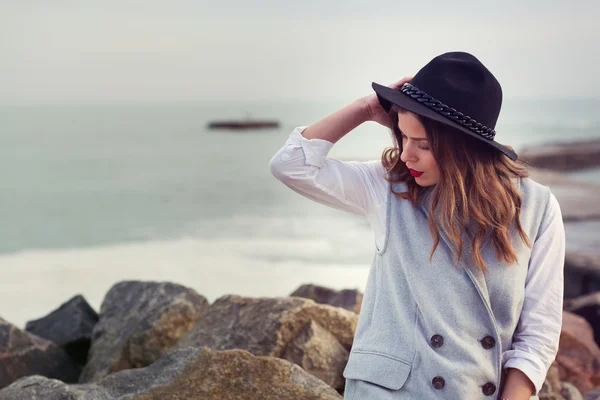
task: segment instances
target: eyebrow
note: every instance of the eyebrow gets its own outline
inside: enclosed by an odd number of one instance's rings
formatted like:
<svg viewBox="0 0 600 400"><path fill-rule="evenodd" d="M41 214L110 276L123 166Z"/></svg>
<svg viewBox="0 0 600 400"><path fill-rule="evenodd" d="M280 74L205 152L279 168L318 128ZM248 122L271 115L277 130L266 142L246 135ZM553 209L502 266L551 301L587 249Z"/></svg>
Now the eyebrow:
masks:
<svg viewBox="0 0 600 400"><path fill-rule="evenodd" d="M398 128L401 134L410 138L411 139L415 141L427 141L427 138L412 138L407 135L399 128Z"/></svg>

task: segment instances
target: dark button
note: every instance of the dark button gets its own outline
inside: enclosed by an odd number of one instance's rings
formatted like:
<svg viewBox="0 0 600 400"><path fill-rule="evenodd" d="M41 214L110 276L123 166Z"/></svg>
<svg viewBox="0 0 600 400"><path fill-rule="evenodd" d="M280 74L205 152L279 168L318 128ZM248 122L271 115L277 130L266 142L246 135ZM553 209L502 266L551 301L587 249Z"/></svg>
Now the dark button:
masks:
<svg viewBox="0 0 600 400"><path fill-rule="evenodd" d="M441 347L443 343L443 339L444 340L442 336L438 334L436 334L432 336L430 340L432 346L436 348Z"/></svg>
<svg viewBox="0 0 600 400"><path fill-rule="evenodd" d="M432 381L432 386L433 384L434 388L438 389L438 390L443 388L445 383L445 382L444 378L440 376L435 376Z"/></svg>
<svg viewBox="0 0 600 400"><path fill-rule="evenodd" d="M495 340L494 338L490 336L487 336L483 338L481 342L483 347L486 349L490 349L494 347L495 345Z"/></svg>
<svg viewBox="0 0 600 400"><path fill-rule="evenodd" d="M489 396L490 395L494 394L496 390L496 385L491 382L489 382L484 385L483 385L482 389L484 394Z"/></svg>

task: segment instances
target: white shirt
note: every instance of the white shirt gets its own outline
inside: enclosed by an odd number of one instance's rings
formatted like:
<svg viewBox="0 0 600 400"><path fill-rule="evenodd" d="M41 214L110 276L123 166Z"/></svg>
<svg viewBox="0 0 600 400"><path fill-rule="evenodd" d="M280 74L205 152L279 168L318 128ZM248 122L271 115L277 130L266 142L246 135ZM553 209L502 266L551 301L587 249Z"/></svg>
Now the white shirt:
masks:
<svg viewBox="0 0 600 400"><path fill-rule="evenodd" d="M270 167L273 175L291 189L312 200L333 208L365 216L373 230L376 248L381 249L386 235L386 212L389 184L384 178L386 172L379 159L363 162L338 160L326 157L334 143L320 139L307 139L301 135L306 126L294 128L282 148L271 158ZM526 374L539 392L550 366L556 357L562 323L563 293L564 279L565 235L560 206L555 196L551 194L546 217L539 231L539 236L533 245L525 287L525 297L523 307L514 337L512 349L503 353L503 368L517 368Z"/></svg>

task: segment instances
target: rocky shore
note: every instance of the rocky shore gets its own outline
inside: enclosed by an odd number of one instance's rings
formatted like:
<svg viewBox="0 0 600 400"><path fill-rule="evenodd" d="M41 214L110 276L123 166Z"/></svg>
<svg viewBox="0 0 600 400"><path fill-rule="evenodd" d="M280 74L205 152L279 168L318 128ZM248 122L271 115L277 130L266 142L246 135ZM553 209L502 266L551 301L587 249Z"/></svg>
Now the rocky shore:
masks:
<svg viewBox="0 0 600 400"><path fill-rule="evenodd" d="M518 155L521 159L539 168L549 169L557 171L572 171L587 168L600 167L600 139L594 139L590 140L551 143L522 150Z"/></svg>
<svg viewBox="0 0 600 400"><path fill-rule="evenodd" d="M0 318L0 400L66 399L72 400L145 399L341 399L344 388L343 373L351 347L362 301L362 293L351 289L339 291L307 284L285 297L253 298L231 295L222 296L210 304L202 295L187 287L167 282L124 281L116 284L107 292L98 313L78 294L43 318L28 322L23 330ZM544 148L544 162L528 154L532 179L551 187L561 206L567 237L567 252L565 262L565 297L559 351L539 395L541 400L600 400L600 240L600 185L575 181L558 171L571 170L560 148L555 148L557 163L548 162L550 151ZM594 156L582 156L580 151L573 163L581 165L581 159L594 160ZM597 150L593 146L587 145L591 153Z"/></svg>
<svg viewBox="0 0 600 400"><path fill-rule="evenodd" d="M306 284L287 297L271 298L255 298L227 295L210 304L194 290L173 283L127 281L114 284L104 299L98 316L81 296L75 296L42 319L28 322L25 331L0 318L0 400L64 399L100 400L123 399L342 399L344 380L342 374L349 355L363 294L356 290L338 291ZM600 374L599 319L600 291L565 301L559 353L547 376L539 398L545 400L600 399Z"/></svg>
<svg viewBox="0 0 600 400"><path fill-rule="evenodd" d="M348 358L363 296L357 290L335 291L312 286L302 286L292 296L277 298L252 298L229 295L219 298L212 305L192 289L173 283L126 281L115 284L104 297L99 315L94 312L82 296L76 296L42 319L28 322L24 331L0 319L0 392L0 400L40 399L341 399L344 385L342 373ZM318 302L323 300L331 301L335 306Z"/></svg>
<svg viewBox="0 0 600 400"><path fill-rule="evenodd" d="M568 144L552 144L524 151L520 157L530 165L530 175L532 179L550 187L560 204L566 233L565 286L565 298L571 298L590 293L600 290L600 185L574 179L561 172L593 168L600 165L600 139L592 141L575 142Z"/></svg>

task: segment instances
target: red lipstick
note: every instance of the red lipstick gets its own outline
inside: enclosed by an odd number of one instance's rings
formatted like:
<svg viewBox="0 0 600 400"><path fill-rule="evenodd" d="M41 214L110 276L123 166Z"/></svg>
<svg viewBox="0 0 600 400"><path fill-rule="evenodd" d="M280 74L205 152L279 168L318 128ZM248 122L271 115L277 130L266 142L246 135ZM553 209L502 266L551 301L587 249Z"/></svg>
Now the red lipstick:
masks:
<svg viewBox="0 0 600 400"><path fill-rule="evenodd" d="M413 169L409 168L410 174L414 177L420 177L423 173L424 172L417 171Z"/></svg>

